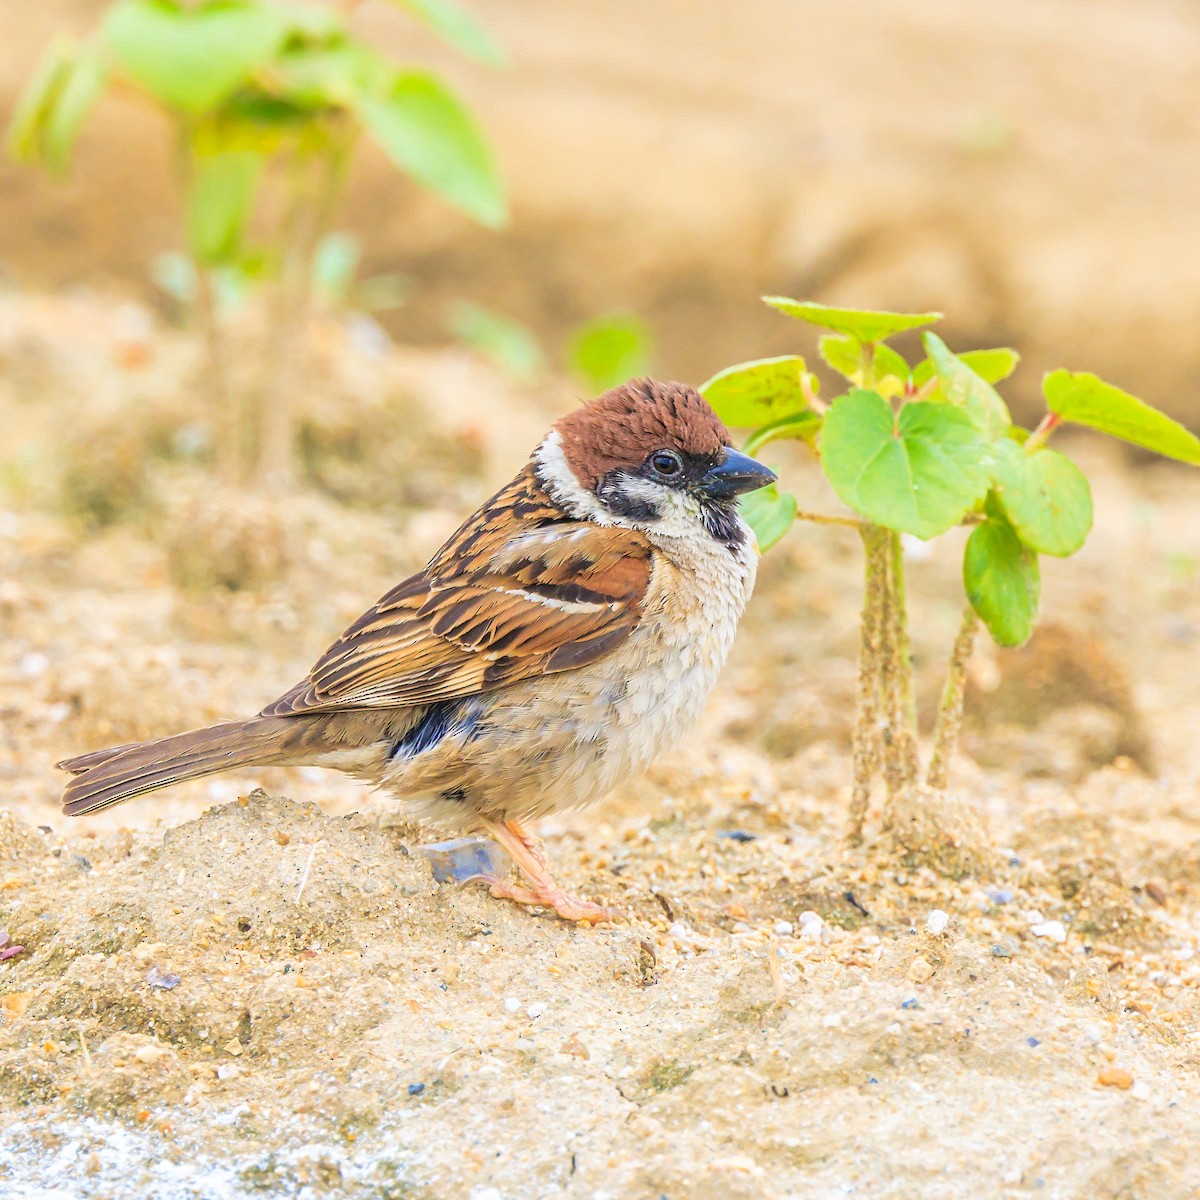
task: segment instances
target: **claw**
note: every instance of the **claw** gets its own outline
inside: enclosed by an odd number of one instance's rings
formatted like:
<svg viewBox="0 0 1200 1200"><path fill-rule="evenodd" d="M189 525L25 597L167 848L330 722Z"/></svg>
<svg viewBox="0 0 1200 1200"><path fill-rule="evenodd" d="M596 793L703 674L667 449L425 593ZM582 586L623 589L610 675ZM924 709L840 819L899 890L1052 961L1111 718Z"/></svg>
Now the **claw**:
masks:
<svg viewBox="0 0 1200 1200"><path fill-rule="evenodd" d="M480 874L476 877L488 883L492 896L525 905L550 908L564 920L592 924L615 921L624 915L620 912L586 900L577 899L566 894L550 874L540 845L515 822L487 822L488 830L512 857L531 886L525 887L494 876Z"/></svg>

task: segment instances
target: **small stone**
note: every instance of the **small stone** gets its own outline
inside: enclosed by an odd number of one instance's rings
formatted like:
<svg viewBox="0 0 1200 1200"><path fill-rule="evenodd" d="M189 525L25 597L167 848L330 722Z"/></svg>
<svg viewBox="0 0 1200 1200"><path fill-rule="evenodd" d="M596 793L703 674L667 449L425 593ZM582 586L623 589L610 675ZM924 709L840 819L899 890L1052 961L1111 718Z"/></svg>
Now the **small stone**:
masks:
<svg viewBox="0 0 1200 1200"><path fill-rule="evenodd" d="M408 1084L407 1091L409 1096L419 1096L426 1090L426 1084L422 1082Z"/></svg>
<svg viewBox="0 0 1200 1200"><path fill-rule="evenodd" d="M997 905L1002 905L1011 903L1014 898L1014 892L1008 889L999 889L994 888L985 890L985 894L990 901Z"/></svg>
<svg viewBox="0 0 1200 1200"><path fill-rule="evenodd" d="M162 971L160 967L156 965L151 968L146 977L146 981L152 989L169 991L178 987L182 981L178 975Z"/></svg>
<svg viewBox="0 0 1200 1200"><path fill-rule="evenodd" d="M774 933L779 936L792 936L794 929L793 924L787 920L779 919L774 922L773 929Z"/></svg>
<svg viewBox="0 0 1200 1200"><path fill-rule="evenodd" d="M805 940L816 941L821 939L824 924L822 919L815 911L807 910L800 914L799 918L800 932L800 937Z"/></svg>
<svg viewBox="0 0 1200 1200"><path fill-rule="evenodd" d="M585 1044L581 1041L577 1035L572 1035L563 1045L560 1049L559 1053L570 1055L585 1060L590 1059L590 1053Z"/></svg>
<svg viewBox="0 0 1200 1200"><path fill-rule="evenodd" d="M918 1001L914 996L902 1001L900 1008L907 1010L913 1010L919 1007Z"/></svg>
<svg viewBox="0 0 1200 1200"><path fill-rule="evenodd" d="M134 1059L139 1062L145 1064L152 1064L158 1061L167 1053L163 1047L155 1045L146 1045L137 1048L133 1054Z"/></svg>
<svg viewBox="0 0 1200 1200"><path fill-rule="evenodd" d="M520 1009L521 1005L520 1000L515 997L506 997L504 1001L504 1007L505 1011L511 1014L517 1013Z"/></svg>
<svg viewBox="0 0 1200 1200"><path fill-rule="evenodd" d="M218 1066L216 1071L217 1079L223 1082L235 1080L240 1076L241 1070L238 1065L231 1063L225 1063Z"/></svg>
<svg viewBox="0 0 1200 1200"><path fill-rule="evenodd" d="M1130 1090L1134 1084L1134 1079L1131 1073L1123 1069L1109 1066L1102 1069L1097 1076L1097 1083L1102 1086L1117 1088L1121 1090Z"/></svg>
<svg viewBox="0 0 1200 1200"><path fill-rule="evenodd" d="M526 1014L531 1020L535 1020L539 1018L545 1013L547 1006L545 1002L535 1002L526 1009Z"/></svg>
<svg viewBox="0 0 1200 1200"><path fill-rule="evenodd" d="M1150 1086L1143 1081L1138 1081L1134 1083L1130 1093L1132 1097L1139 1100L1146 1100L1150 1098L1151 1092Z"/></svg>
<svg viewBox="0 0 1200 1200"><path fill-rule="evenodd" d="M1037 938L1046 938L1056 943L1062 943L1066 941L1067 932L1063 922L1056 920L1049 920L1040 922L1031 926L1031 931Z"/></svg>
<svg viewBox="0 0 1200 1200"><path fill-rule="evenodd" d="M926 921L926 928L927 932L933 935L939 935L943 933L947 927L950 919L949 914L942 910L938 909L934 909L928 915Z"/></svg>
<svg viewBox="0 0 1200 1200"><path fill-rule="evenodd" d="M925 957L917 957L910 965L907 974L908 980L919 984L927 982L934 976L934 967Z"/></svg>
<svg viewBox="0 0 1200 1200"><path fill-rule="evenodd" d="M992 956L1000 958L1009 958L1013 957L1013 951L1010 946L998 943L991 946L991 952Z"/></svg>

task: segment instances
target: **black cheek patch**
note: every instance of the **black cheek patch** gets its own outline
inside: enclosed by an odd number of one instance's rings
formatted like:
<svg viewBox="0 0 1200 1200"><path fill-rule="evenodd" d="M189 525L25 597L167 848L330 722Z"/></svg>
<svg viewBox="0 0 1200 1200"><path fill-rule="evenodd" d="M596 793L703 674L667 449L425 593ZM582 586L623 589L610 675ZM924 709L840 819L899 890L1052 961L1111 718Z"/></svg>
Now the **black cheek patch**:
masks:
<svg viewBox="0 0 1200 1200"><path fill-rule="evenodd" d="M630 495L626 489L630 478L623 470L611 471L599 481L595 490L597 497L606 508L615 515L642 522L657 520L661 514L654 504L643 498Z"/></svg>

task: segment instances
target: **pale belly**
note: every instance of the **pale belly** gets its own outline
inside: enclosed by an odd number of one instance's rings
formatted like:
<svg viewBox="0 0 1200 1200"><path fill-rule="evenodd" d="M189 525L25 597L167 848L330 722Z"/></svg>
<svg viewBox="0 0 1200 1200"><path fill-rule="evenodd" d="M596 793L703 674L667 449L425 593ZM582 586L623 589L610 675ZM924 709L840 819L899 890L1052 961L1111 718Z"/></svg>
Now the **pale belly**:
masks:
<svg viewBox="0 0 1200 1200"><path fill-rule="evenodd" d="M480 814L496 819L524 820L592 804L641 770L688 731L700 714L724 664L754 580L753 551L735 560L724 547L716 547L725 558L714 557L711 571L665 571L654 605L624 647L607 659L580 670L545 677L467 701L457 711L451 731L434 746L414 756L389 761L380 782L418 816L465 825Z"/></svg>

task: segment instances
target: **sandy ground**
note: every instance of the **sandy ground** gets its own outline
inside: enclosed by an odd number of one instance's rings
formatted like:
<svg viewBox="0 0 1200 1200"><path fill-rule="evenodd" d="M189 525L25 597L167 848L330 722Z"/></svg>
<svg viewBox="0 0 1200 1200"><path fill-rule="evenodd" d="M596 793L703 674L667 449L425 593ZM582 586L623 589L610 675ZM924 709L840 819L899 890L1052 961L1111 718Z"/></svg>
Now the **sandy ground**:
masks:
<svg viewBox="0 0 1200 1200"><path fill-rule="evenodd" d="M858 568L856 546L836 531L801 527L769 558L728 673L698 732L618 796L588 813L544 825L549 852L570 887L629 912L614 928L582 929L493 900L477 886L437 885L416 846L438 834L406 825L382 798L319 771L223 778L132 803L90 823L60 818L54 760L73 751L253 710L293 681L340 626L418 561L516 462L561 397L515 398L481 369L454 357L399 354L372 368L383 403L413 405L409 448L450 464L408 499L347 507L312 489L287 502L283 564L251 591L187 593L172 583L173 505L196 492L197 468L175 458L155 468L159 496L111 528L89 533L56 506L63 428L111 345L79 349L64 375L50 316L7 313L25 372L44 386L0 392L5 429L0 554L0 927L25 951L0 963L0 1197L28 1200L286 1196L442 1200L839 1197L1190 1197L1200 1189L1200 750L1195 676L1200 630L1200 482L1179 469L1131 467L1084 441L1073 447L1095 476L1099 530L1077 560L1047 564L1045 611L1059 629L1019 657L980 650L973 667L975 720L953 787L987 826L991 848L974 877L947 880L897 854L873 820L865 848L844 845ZM955 538L910 552L917 661L928 692L957 623ZM187 371L164 334L124 419L135 426L186 384ZM810 507L833 506L810 466L780 458ZM495 443L466 455L482 412L507 414ZM472 404L441 402L469 383Z"/></svg>

